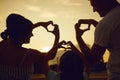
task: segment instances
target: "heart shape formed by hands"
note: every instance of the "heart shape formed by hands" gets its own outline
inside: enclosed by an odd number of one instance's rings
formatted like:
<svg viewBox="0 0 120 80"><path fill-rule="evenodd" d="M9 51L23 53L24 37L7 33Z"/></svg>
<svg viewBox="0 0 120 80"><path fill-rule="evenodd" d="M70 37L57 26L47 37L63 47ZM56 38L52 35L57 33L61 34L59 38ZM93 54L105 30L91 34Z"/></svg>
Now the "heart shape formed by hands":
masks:
<svg viewBox="0 0 120 80"><path fill-rule="evenodd" d="M65 41L61 46L63 47L61 48L67 49L71 49L71 46L68 40L67 42Z"/></svg>
<svg viewBox="0 0 120 80"><path fill-rule="evenodd" d="M48 32L52 32L54 30L55 26L51 24L49 25L48 25L46 29Z"/></svg>
<svg viewBox="0 0 120 80"><path fill-rule="evenodd" d="M78 21L79 25L83 24L87 24L88 26L89 27L83 30L90 30L90 26L93 25L96 27L96 26L98 23L96 20L92 19L81 19L79 20Z"/></svg>
<svg viewBox="0 0 120 80"><path fill-rule="evenodd" d="M53 31L55 27L53 23L53 22L42 26L48 31L49 32Z"/></svg>
<svg viewBox="0 0 120 80"><path fill-rule="evenodd" d="M57 24L51 24L53 25L48 25L46 29L47 31L52 33L55 34L57 30L57 32L59 32L59 28Z"/></svg>
<svg viewBox="0 0 120 80"><path fill-rule="evenodd" d="M33 25L33 29L40 26L44 27L47 31L48 32L50 32L54 34L55 35L59 35L59 29L58 25L53 23L52 21L47 21L49 22L38 22L34 24Z"/></svg>
<svg viewBox="0 0 120 80"><path fill-rule="evenodd" d="M92 21L87 19L88 20L84 19L80 19L78 22L78 23L75 24L75 29L77 33L81 36L82 36L84 32L90 30L90 27L92 23Z"/></svg>
<svg viewBox="0 0 120 80"><path fill-rule="evenodd" d="M59 33L59 28L57 24L54 24L52 23L46 26L42 26L48 31L46 32L50 32L54 34L54 35L58 33Z"/></svg>
<svg viewBox="0 0 120 80"><path fill-rule="evenodd" d="M79 29L80 29L85 31L90 30L91 22L87 20L79 20L78 23L79 27L78 25Z"/></svg>

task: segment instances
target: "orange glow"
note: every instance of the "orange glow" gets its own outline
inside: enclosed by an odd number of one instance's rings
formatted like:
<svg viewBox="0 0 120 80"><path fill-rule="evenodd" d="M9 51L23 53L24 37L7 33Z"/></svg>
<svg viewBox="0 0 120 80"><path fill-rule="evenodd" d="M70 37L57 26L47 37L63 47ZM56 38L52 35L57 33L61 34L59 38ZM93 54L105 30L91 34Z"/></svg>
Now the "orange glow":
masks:
<svg viewBox="0 0 120 80"><path fill-rule="evenodd" d="M60 42L61 40L72 41L74 45L78 44L75 37L75 32L74 27L75 23L77 23L79 19L94 19L98 21L101 19L97 13L93 13L93 10L88 0L50 0L52 1L48 0L12 0L13 1L7 0L1 0L0 5L0 11L1 9L0 16L0 34L6 27L6 17L11 13L17 13L22 15L31 20L33 23L52 20L54 23L59 25L60 35ZM33 35L34 35L31 39L30 44L25 44L22 46L29 48L40 50L42 52L46 52L50 50L53 45L54 41L54 37L55 38L53 34L47 32L44 28L40 27L38 28L37 28L33 31ZM90 31L85 32L83 36L83 38L87 44L92 45L94 40L94 27L91 27ZM52 26L48 28L50 30L54 29L52 27L54 26ZM82 25L83 27L81 28L86 28L86 25ZM1 37L0 40L2 40ZM105 59L107 58L106 56Z"/></svg>
<svg viewBox="0 0 120 80"><path fill-rule="evenodd" d="M41 51L42 52L47 52L52 48L50 46L46 46L42 48Z"/></svg>

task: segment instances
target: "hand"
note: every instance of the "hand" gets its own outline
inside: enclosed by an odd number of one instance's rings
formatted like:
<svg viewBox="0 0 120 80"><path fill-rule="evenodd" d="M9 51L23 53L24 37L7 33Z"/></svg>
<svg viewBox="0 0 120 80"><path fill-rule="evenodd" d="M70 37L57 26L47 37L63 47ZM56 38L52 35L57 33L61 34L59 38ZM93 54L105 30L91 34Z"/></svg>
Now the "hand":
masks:
<svg viewBox="0 0 120 80"><path fill-rule="evenodd" d="M67 44L69 44L71 50L79 52L75 45L70 41L68 41Z"/></svg>
<svg viewBox="0 0 120 80"><path fill-rule="evenodd" d="M47 29L48 25L52 24L50 25L53 25L53 22L51 21L47 21L49 22L38 22L34 24L33 25L33 29L37 27L42 26L48 31L48 27Z"/></svg>
<svg viewBox="0 0 120 80"><path fill-rule="evenodd" d="M66 48L62 45L66 45L66 41L64 40L58 43L58 45L59 48Z"/></svg>
<svg viewBox="0 0 120 80"><path fill-rule="evenodd" d="M59 28L57 24L53 24L54 28L54 30L53 31L49 31L49 30L47 31L52 33L56 36L59 36Z"/></svg>
<svg viewBox="0 0 120 80"><path fill-rule="evenodd" d="M66 42L68 41L64 41L64 42L61 46L61 48L68 49L72 49L72 50L76 49L76 48L71 41Z"/></svg>
<svg viewBox="0 0 120 80"><path fill-rule="evenodd" d="M74 46L75 47L71 41L68 41L67 43L70 47L72 50Z"/></svg>
<svg viewBox="0 0 120 80"><path fill-rule="evenodd" d="M91 24L95 26L95 28L98 23L96 20L92 19L81 19L77 21L79 22L75 24L75 29L77 34L79 34L79 36L82 36L84 32L90 30L90 28ZM88 28L83 30L81 28L80 30L81 24L88 24Z"/></svg>
<svg viewBox="0 0 120 80"><path fill-rule="evenodd" d="M81 19L77 22L80 24L86 24L91 25L91 24L95 26L95 28L98 23L96 20L92 19Z"/></svg>
<svg viewBox="0 0 120 80"><path fill-rule="evenodd" d="M64 42L66 43L62 44L62 48L67 49L71 49L71 47L69 43L68 42Z"/></svg>
<svg viewBox="0 0 120 80"><path fill-rule="evenodd" d="M49 24L53 25L53 22L51 21L47 21L49 22L45 22L42 26L48 31L49 31L47 27L49 26L47 25L51 25Z"/></svg>
<svg viewBox="0 0 120 80"><path fill-rule="evenodd" d="M80 26L81 24L80 23L76 23L75 26L75 30L77 35L82 36L84 32L90 30L90 25L88 25L88 28L83 30L79 28L82 26Z"/></svg>

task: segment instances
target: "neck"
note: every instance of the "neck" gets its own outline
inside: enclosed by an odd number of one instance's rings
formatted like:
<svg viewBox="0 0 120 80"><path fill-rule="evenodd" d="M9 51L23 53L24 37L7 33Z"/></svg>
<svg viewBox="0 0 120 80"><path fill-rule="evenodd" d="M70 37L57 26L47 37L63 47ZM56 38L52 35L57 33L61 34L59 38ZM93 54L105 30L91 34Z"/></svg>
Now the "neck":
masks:
<svg viewBox="0 0 120 80"><path fill-rule="evenodd" d="M22 47L22 43L11 41L10 43L12 46L21 47Z"/></svg>
<svg viewBox="0 0 120 80"><path fill-rule="evenodd" d="M114 4L109 4L107 8L106 6L106 14L114 8L118 6L120 6L120 4L116 2L112 3Z"/></svg>
<svg viewBox="0 0 120 80"><path fill-rule="evenodd" d="M113 8L114 8L118 6L120 6L120 4L117 2L114 3L110 6Z"/></svg>

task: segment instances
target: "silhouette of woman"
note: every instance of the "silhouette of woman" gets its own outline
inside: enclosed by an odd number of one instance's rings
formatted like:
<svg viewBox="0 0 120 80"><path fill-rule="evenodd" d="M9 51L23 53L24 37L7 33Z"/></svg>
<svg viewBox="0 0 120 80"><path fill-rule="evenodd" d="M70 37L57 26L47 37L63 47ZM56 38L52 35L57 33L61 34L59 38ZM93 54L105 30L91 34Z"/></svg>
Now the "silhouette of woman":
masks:
<svg viewBox="0 0 120 80"><path fill-rule="evenodd" d="M40 51L32 49L22 47L23 44L29 43L31 37L33 36L32 31L34 28L38 26L38 25L33 25L33 23L31 21L24 17L18 14L13 13L9 15L6 20L6 30L0 34L3 40L0 43L0 80L30 80L31 76L33 73L33 64L36 63L40 63L42 66L42 73L47 74L48 70L49 72L48 60L53 59L55 56L58 48L61 46L62 42L61 43L57 43L59 42L59 31L58 26L55 26L54 30L50 32L52 32L55 36L55 39L53 47L47 54L41 53ZM49 22L44 22L40 24L40 22L39 21L39 25L43 25L53 24L52 21L47 21Z"/></svg>

